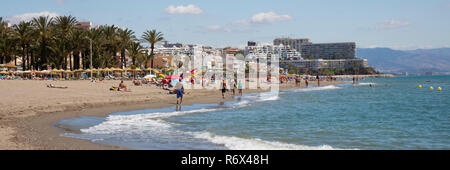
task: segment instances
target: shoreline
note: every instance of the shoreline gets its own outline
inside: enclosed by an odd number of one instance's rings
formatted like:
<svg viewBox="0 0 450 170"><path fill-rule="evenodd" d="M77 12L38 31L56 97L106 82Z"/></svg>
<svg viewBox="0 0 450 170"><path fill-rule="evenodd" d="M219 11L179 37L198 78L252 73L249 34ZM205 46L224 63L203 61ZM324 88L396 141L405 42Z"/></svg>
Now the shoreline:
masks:
<svg viewBox="0 0 450 170"><path fill-rule="evenodd" d="M80 116L101 117L107 117L110 113L137 110L168 107L176 105L175 95L165 95L165 94L156 100L142 100L138 98L133 100L120 100L114 101L110 100L94 104L79 103L61 104L55 105L60 108L53 112L54 109L42 110L38 111L33 115L29 115L25 114L15 118L7 118L7 120L0 119L1 128L0 132L4 137L0 141L0 149L39 150L112 150L133 149L124 147L92 142L88 140L67 137L60 135L66 132L71 132L70 129L64 129L54 126L55 123L61 120L82 117ZM230 92L227 93L226 99L222 99L221 94L218 90L187 90L187 94L184 99L183 105L201 104L214 104L226 101L234 100L234 97L230 97ZM291 83L280 86L280 90L285 89L289 89L300 88ZM321 81L321 85L342 84L346 82L338 81L328 82L326 81ZM260 89L253 89L249 90L244 90L244 93L256 93L268 91ZM305 84L303 81L300 87L305 88ZM23 113L27 111L21 110L15 113ZM309 84L316 85L316 81Z"/></svg>

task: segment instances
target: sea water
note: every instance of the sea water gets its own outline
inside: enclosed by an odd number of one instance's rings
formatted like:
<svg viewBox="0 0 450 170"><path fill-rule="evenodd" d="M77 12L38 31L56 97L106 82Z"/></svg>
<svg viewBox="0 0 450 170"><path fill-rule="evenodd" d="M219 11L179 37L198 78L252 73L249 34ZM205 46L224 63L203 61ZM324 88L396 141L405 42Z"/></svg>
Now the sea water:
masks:
<svg viewBox="0 0 450 170"><path fill-rule="evenodd" d="M312 86L302 89L283 90L278 93L267 92L263 93L245 94L241 97L235 97L234 101L215 104L198 104L182 107L182 111L176 111L175 107L152 109L113 113L105 118L84 117L59 121L56 126L64 128L77 129L81 133L65 133L64 136L89 140L95 142L117 145L137 149L235 149L251 150L272 149L280 150L339 149L450 149L450 76L424 76L420 77L367 78L354 86L351 82L344 84L318 87ZM429 90L429 86L433 86L435 90ZM437 91L439 85L443 90ZM419 90L418 85L424 87Z"/></svg>

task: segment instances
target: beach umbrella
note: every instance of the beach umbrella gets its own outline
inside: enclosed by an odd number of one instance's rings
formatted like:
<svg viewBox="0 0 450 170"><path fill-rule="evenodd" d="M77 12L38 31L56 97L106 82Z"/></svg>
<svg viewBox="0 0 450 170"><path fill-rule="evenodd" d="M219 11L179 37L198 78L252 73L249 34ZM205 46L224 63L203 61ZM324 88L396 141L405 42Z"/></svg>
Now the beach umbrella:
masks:
<svg viewBox="0 0 450 170"><path fill-rule="evenodd" d="M169 75L171 76L167 76L166 79L177 79L181 78L177 75Z"/></svg>
<svg viewBox="0 0 450 170"><path fill-rule="evenodd" d="M151 75L147 75L143 78L156 78L156 75L153 75L149 74Z"/></svg>

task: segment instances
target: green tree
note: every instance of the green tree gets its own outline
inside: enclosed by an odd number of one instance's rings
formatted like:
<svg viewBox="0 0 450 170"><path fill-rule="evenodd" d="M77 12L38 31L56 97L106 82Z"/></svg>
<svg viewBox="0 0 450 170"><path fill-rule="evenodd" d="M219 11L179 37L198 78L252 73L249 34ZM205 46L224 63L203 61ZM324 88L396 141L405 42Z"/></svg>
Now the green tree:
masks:
<svg viewBox="0 0 450 170"><path fill-rule="evenodd" d="M64 55L62 56L55 56L63 58L63 69L66 69L67 65L69 65L70 70L73 70L72 64L72 60L70 54L75 44L74 42L70 40L71 36L72 33L75 27L78 22L75 17L68 15L70 16L59 16L55 18L54 23L54 29L55 39L57 39L58 43L57 45L52 47L53 49L56 48L61 48L57 51L60 51L59 55Z"/></svg>
<svg viewBox="0 0 450 170"><path fill-rule="evenodd" d="M22 68L27 71L27 67L29 67L30 66L26 64L29 63L28 58L28 47L29 47L33 37L33 28L31 24L31 22L25 22L23 21L18 24L13 26L15 36L20 46L22 51L21 56L22 54Z"/></svg>
<svg viewBox="0 0 450 170"><path fill-rule="evenodd" d="M142 35L142 39L150 44L151 51L150 52L150 56L149 56L151 60L151 67L152 69L154 65L153 62L154 64L153 58L154 60L154 48L156 43L161 41L164 40L164 36L161 32L157 32L154 28L153 30L148 30ZM147 64L145 64L145 68L147 68Z"/></svg>
<svg viewBox="0 0 450 170"><path fill-rule="evenodd" d="M121 53L120 64L122 69L126 67L126 59L125 61L126 50L130 45L136 38L133 31L128 29L119 29L118 31L119 45ZM134 62L133 64L135 64Z"/></svg>
<svg viewBox="0 0 450 170"><path fill-rule="evenodd" d="M50 41L52 37L52 32L51 27L53 24L53 18L49 18L48 16L41 16L37 18L33 18L32 23L35 28L36 26L37 38L39 45L38 49L40 53L37 63L38 67L42 69L46 69L46 65L49 57L49 47Z"/></svg>
<svg viewBox="0 0 450 170"><path fill-rule="evenodd" d="M132 60L132 65L136 66L136 61L139 61L143 56L143 47L139 44L141 43L135 42L130 42L127 48L128 53Z"/></svg>

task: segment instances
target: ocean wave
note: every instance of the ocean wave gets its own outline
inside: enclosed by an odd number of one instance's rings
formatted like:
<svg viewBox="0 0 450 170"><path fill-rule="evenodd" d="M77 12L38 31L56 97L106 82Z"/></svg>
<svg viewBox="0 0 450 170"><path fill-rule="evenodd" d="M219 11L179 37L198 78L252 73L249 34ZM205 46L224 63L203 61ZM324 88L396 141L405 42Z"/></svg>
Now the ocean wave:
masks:
<svg viewBox="0 0 450 170"><path fill-rule="evenodd" d="M376 83L367 83L366 82L362 83L352 84L355 86L363 86L376 85Z"/></svg>
<svg viewBox="0 0 450 170"><path fill-rule="evenodd" d="M307 88L295 89L285 90L288 92L305 92L316 91L329 90L342 89L342 87L340 87L333 85L327 85L329 86L315 87Z"/></svg>
<svg viewBox="0 0 450 170"><path fill-rule="evenodd" d="M111 115L107 117L105 121L95 126L90 127L86 129L79 130L84 133L99 134L127 133L142 133L149 129L155 130L161 132L168 132L169 128L176 124L165 121L164 118L168 118L174 116L178 116L195 113L207 112L216 111L220 108L213 108L209 109L201 109L186 111L164 112L150 113L130 115Z"/></svg>
<svg viewBox="0 0 450 170"><path fill-rule="evenodd" d="M271 141L267 141L256 138L252 138L248 139L231 136L226 136L216 135L209 132L199 132L193 135L197 138L204 139L217 144L223 145L229 149L234 150L343 150L338 148L334 148L328 145L316 146L311 146L292 144Z"/></svg>

